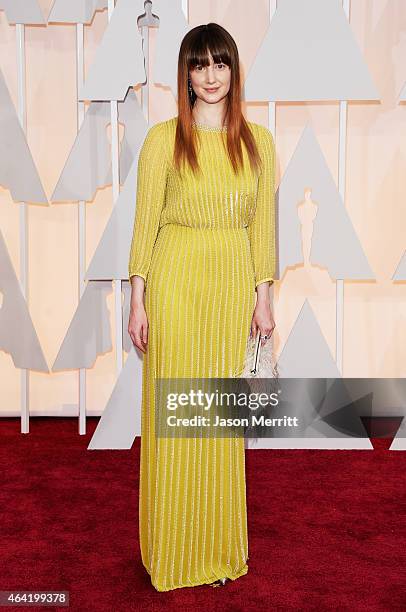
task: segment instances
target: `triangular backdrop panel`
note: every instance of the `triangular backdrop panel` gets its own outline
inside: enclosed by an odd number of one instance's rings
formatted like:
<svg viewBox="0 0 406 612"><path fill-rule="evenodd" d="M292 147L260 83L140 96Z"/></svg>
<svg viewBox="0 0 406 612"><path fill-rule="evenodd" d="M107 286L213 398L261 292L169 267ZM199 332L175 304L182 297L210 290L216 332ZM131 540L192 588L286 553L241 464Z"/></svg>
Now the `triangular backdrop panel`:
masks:
<svg viewBox="0 0 406 612"><path fill-rule="evenodd" d="M146 74L144 64L144 58L142 46L142 38L137 25L137 18L145 12L144 5L144 0L118 0L101 42L96 52L95 59L89 70L88 75L84 83L79 89L79 100L93 100L100 101L123 100L127 93L129 87L146 82Z"/></svg>
<svg viewBox="0 0 406 612"><path fill-rule="evenodd" d="M120 194L88 268L85 276L86 280L120 279L128 281L128 267L135 213L138 156L134 162L123 189Z"/></svg>
<svg viewBox="0 0 406 612"><path fill-rule="evenodd" d="M176 100L177 96L177 67L180 44L185 34L189 31L190 27L185 18L185 15L182 9L182 2L178 0L170 2L166 0L157 0L153 2L152 12L158 16L160 20L156 43L153 71L153 83L170 87Z"/></svg>
<svg viewBox="0 0 406 612"><path fill-rule="evenodd" d="M104 410L88 446L88 450L103 449L127 449L131 448L135 437L141 435L141 412L142 390L142 375L143 359L134 348L132 348L121 371L109 400Z"/></svg>
<svg viewBox="0 0 406 612"><path fill-rule="evenodd" d="M402 281L406 280L406 251L405 251L392 277L392 280L397 281Z"/></svg>
<svg viewBox="0 0 406 612"><path fill-rule="evenodd" d="M106 130L110 120L110 103L98 103L94 102L90 104L58 181L51 198L51 202L76 201L93 201L97 190L103 188L107 185L107 174L111 161L111 146L108 140Z"/></svg>
<svg viewBox="0 0 406 612"><path fill-rule="evenodd" d="M380 96L372 80L339 0L281 0L272 19L269 28L260 46L245 83L245 100L298 101L327 100L379 100Z"/></svg>
<svg viewBox="0 0 406 612"><path fill-rule="evenodd" d="M319 377L330 378L337 378L342 376L337 366L311 307L307 299L306 299L292 328L281 353L278 360L278 365L280 377L297 378L315 378Z"/></svg>
<svg viewBox="0 0 406 612"><path fill-rule="evenodd" d="M384 417L399 416L406 413L406 378L376 378L351 378L351 398L353 402L362 405L362 416L369 417ZM366 398L368 398L369 413L363 408L363 404Z"/></svg>
<svg viewBox="0 0 406 612"><path fill-rule="evenodd" d="M341 376L308 300L305 301L278 360L279 375L281 379L302 379L288 386L289 397L284 398L290 402L291 414L287 414L287 408L282 403L277 409L272 411L272 416L298 416L301 424L301 437L295 437L295 431L293 427L283 430L283 437L278 437L278 429L275 430L275 438L252 438L248 440L248 446L254 448L269 448L372 449L372 445L358 416L346 408L352 401L344 386L339 387ZM326 395L326 388L313 379L324 379L335 379L334 394L334 405L316 403L317 398L321 401ZM358 432L358 438L345 432Z"/></svg>
<svg viewBox="0 0 406 612"><path fill-rule="evenodd" d="M88 282L84 292L66 334L52 368L53 372L72 369L87 368L92 368L98 356L112 351L111 327L110 322L110 313L107 307L107 297L112 291L112 286L110 281L104 282Z"/></svg>
<svg viewBox="0 0 406 612"><path fill-rule="evenodd" d="M46 21L39 5L38 0L0 0L0 10L4 10L9 24L14 24L41 25L46 23Z"/></svg>
<svg viewBox="0 0 406 612"><path fill-rule="evenodd" d="M129 282L124 282L123 287L124 298L123 317L123 349L128 353L128 357L116 383L110 398L104 410L88 447L89 450L98 449L126 449L131 448L135 437L141 435L142 374L143 364L143 354L135 348L127 331L130 307L131 289Z"/></svg>
<svg viewBox="0 0 406 612"><path fill-rule="evenodd" d="M106 9L108 4L108 0L55 0L52 6L48 19L48 23L78 23L89 24L92 22L95 12Z"/></svg>
<svg viewBox="0 0 406 612"><path fill-rule="evenodd" d="M93 201L97 191L112 183L111 157L111 147L107 135L107 128L111 120L109 102L92 102L89 107L53 193L50 201L59 202ZM120 158L120 184L124 183L146 133L148 125L139 105L134 91L130 88L124 102L118 102L118 119L124 126L124 135L121 143Z"/></svg>
<svg viewBox="0 0 406 612"><path fill-rule="evenodd" d="M317 205L317 213L314 220L310 258L311 263L327 269L332 279L371 279L375 278L364 253L325 159L311 127L306 126L282 179L277 194L279 221L278 243L279 247L278 275L280 279L287 268L303 262L301 225L298 214L298 204L304 202L306 189L311 189L311 201Z"/></svg>
<svg viewBox="0 0 406 612"><path fill-rule="evenodd" d="M48 205L47 197L44 190L23 130L19 120L2 72L0 71L0 185L9 190L14 201L19 202L36 203Z"/></svg>
<svg viewBox="0 0 406 612"><path fill-rule="evenodd" d="M406 416L404 416L401 425L398 430L397 434L393 440L389 450L401 451L400 450L406 451Z"/></svg>
<svg viewBox="0 0 406 612"><path fill-rule="evenodd" d="M10 355L16 368L35 370L48 373L49 369L46 361L28 309L27 303L22 293L19 281L15 273L3 236L0 230L0 294L1 298L0 311L0 349Z"/></svg>
<svg viewBox="0 0 406 612"><path fill-rule="evenodd" d="M132 87L128 92L124 102L118 102L118 120L124 127L124 132L119 157L120 184L124 185L135 158L144 139L148 129L148 125L143 112L138 102L137 97ZM107 176L107 184L112 184L112 169L110 164Z"/></svg>

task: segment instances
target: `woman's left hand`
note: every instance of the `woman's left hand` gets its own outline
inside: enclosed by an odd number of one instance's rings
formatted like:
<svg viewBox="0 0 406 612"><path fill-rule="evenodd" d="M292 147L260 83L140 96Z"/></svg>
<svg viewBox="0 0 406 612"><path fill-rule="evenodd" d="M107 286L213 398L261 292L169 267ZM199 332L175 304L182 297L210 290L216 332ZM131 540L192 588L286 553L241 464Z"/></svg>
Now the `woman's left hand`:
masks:
<svg viewBox="0 0 406 612"><path fill-rule="evenodd" d="M256 336L258 330L261 334L261 336L267 335L269 339L272 334L275 327L275 322L271 310L269 301L257 301L254 311L251 324L251 336L257 337ZM262 345L267 341L263 338L261 342Z"/></svg>

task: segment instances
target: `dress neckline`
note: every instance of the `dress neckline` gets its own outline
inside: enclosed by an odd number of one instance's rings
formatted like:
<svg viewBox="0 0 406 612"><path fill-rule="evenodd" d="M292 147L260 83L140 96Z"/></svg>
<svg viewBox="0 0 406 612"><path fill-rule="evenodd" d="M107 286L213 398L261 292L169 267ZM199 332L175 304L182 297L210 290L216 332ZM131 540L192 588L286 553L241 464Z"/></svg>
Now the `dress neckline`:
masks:
<svg viewBox="0 0 406 612"><path fill-rule="evenodd" d="M197 122L193 120L192 125L194 127L201 130L212 132L223 132L227 131L227 126L220 127L212 126L198 122Z"/></svg>

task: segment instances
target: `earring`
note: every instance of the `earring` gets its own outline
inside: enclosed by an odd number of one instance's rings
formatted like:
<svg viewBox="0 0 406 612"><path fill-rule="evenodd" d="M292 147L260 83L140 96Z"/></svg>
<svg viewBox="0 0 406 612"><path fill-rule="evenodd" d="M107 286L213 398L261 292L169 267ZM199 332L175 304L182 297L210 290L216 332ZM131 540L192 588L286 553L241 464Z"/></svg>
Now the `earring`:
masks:
<svg viewBox="0 0 406 612"><path fill-rule="evenodd" d="M191 82L190 78L188 78L188 91L190 100L193 101L193 97L194 93Z"/></svg>

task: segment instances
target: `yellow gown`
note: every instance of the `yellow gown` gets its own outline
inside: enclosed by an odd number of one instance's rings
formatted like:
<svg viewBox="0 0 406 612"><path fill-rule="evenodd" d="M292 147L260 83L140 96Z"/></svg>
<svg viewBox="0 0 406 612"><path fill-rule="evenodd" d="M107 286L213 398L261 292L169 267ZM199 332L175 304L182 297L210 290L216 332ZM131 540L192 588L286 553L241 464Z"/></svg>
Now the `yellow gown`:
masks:
<svg viewBox="0 0 406 612"><path fill-rule="evenodd" d="M244 438L164 438L155 436L155 378L233 377L242 366L256 298L255 286L267 280L273 282L275 262L274 143L271 132L263 126L248 121L264 164L261 173L252 171L243 143L244 169L238 177L234 175L225 146L226 129L194 125L198 139L198 160L203 172L194 176L189 166L181 173L175 170L172 159L177 116L150 127L140 152L138 165L136 209L129 262L129 276L138 275L145 279L145 305L148 321L148 346L143 358L139 511L139 532L142 561L156 590L161 591L210 583L222 577L235 579L247 573L248 546Z"/></svg>

